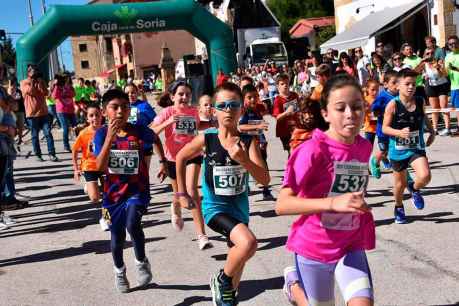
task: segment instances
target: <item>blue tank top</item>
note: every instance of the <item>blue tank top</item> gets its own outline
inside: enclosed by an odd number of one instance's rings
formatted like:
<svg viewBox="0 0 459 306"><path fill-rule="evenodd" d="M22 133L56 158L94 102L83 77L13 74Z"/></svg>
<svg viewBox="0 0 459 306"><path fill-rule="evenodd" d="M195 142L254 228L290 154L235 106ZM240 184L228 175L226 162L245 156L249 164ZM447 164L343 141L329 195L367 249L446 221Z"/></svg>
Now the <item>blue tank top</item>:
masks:
<svg viewBox="0 0 459 306"><path fill-rule="evenodd" d="M424 124L425 116L423 108L423 99L415 96L416 109L410 113L401 102L399 96L394 99L396 106L395 113L391 125L392 128L400 130L407 127L410 129L410 135L408 139L405 139L398 137L391 136L389 140L389 159L396 160L403 160L409 158L417 152L422 152L425 150L424 133Z"/></svg>
<svg viewBox="0 0 459 306"><path fill-rule="evenodd" d="M203 216L206 224L216 215L222 213L230 216L244 223L249 224L248 177L248 173L246 169L230 158L229 154L222 146L218 137L218 129L212 128L204 131L206 152L204 156L202 182L202 195L203 193L202 208ZM254 136L241 135L241 140L244 144L246 148L249 148Z"/></svg>

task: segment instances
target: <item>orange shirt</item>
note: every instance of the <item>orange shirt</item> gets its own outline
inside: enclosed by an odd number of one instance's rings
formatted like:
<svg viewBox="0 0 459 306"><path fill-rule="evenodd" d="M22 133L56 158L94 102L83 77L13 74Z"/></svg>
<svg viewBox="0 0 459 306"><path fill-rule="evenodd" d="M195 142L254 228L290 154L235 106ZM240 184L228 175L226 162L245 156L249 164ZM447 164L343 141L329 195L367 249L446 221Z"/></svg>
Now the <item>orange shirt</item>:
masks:
<svg viewBox="0 0 459 306"><path fill-rule="evenodd" d="M96 158L93 152L93 142L94 136L96 132L90 125L80 132L73 146L73 151L82 151L82 155L80 163L80 169L83 171L98 171L96 164Z"/></svg>
<svg viewBox="0 0 459 306"><path fill-rule="evenodd" d="M371 110L371 106L375 99L375 97L369 96L366 95L364 98L366 102L366 112L364 122L363 131L365 132L376 133L376 129L377 121L376 117L373 114Z"/></svg>
<svg viewBox="0 0 459 306"><path fill-rule="evenodd" d="M320 102L321 97L323 89L323 85L319 84L314 88L314 89L310 97L310 99L315 101Z"/></svg>
<svg viewBox="0 0 459 306"><path fill-rule="evenodd" d="M313 131L305 130L306 129L295 128L292 134L290 142L290 147L292 151L301 144L305 141L311 138L312 136Z"/></svg>

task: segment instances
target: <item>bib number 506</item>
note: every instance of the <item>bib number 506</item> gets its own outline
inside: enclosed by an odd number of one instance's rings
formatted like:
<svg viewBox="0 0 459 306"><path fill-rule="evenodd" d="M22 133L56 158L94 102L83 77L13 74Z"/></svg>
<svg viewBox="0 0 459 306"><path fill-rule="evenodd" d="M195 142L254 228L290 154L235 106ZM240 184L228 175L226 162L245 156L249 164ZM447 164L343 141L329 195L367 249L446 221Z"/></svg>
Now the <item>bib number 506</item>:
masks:
<svg viewBox="0 0 459 306"><path fill-rule="evenodd" d="M123 167L133 168L136 166L136 162L134 157L121 157L117 158L111 158L109 167L112 168L125 168Z"/></svg>

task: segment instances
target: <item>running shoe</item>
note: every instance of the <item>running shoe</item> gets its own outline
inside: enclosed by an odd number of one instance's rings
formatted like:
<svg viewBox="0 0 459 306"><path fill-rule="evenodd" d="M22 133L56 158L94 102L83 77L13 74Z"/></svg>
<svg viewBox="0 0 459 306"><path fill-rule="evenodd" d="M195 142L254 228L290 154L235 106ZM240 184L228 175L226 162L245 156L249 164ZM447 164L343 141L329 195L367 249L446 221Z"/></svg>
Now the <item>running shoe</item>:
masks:
<svg viewBox="0 0 459 306"><path fill-rule="evenodd" d="M414 188L414 182L410 182L408 185L408 189L411 194L412 197L411 200L416 209L421 210L424 208L424 200L423 198L420 190L415 191Z"/></svg>
<svg viewBox="0 0 459 306"><path fill-rule="evenodd" d="M0 231L9 229L10 227L3 222L4 221L0 219Z"/></svg>
<svg viewBox="0 0 459 306"><path fill-rule="evenodd" d="M105 232L105 231L109 231L109 229L110 229L108 224L106 220L102 217L99 220L99 225L100 223L101 230Z"/></svg>
<svg viewBox="0 0 459 306"><path fill-rule="evenodd" d="M2 222L8 226L11 225L16 224L16 220L13 218L12 218L4 213L3 212L0 214L0 218L1 222Z"/></svg>
<svg viewBox="0 0 459 306"><path fill-rule="evenodd" d="M151 282L152 279L151 266L148 260L149 259L145 257L144 261L142 262L136 262L137 276L138 286L143 287L147 285Z"/></svg>
<svg viewBox="0 0 459 306"><path fill-rule="evenodd" d="M179 232L183 230L184 224L183 218L181 216L180 210L180 206L177 202L177 205L174 205L174 203L171 203L171 222L172 226L175 230Z"/></svg>
<svg viewBox="0 0 459 306"><path fill-rule="evenodd" d="M292 296L291 290L290 290L292 285L298 282L299 282L299 280L296 268L297 267L291 266L284 268L284 281L283 292L284 294L287 298L291 305L297 305Z"/></svg>
<svg viewBox="0 0 459 306"><path fill-rule="evenodd" d="M387 159L383 159L382 161L384 169L386 170L390 170L392 167L391 162Z"/></svg>
<svg viewBox="0 0 459 306"><path fill-rule="evenodd" d="M59 160L56 155L50 155L49 157L50 161L54 162L58 162Z"/></svg>
<svg viewBox="0 0 459 306"><path fill-rule="evenodd" d="M198 239L199 249L202 250L213 247L212 243L209 240L207 236L208 235L198 235Z"/></svg>
<svg viewBox="0 0 459 306"><path fill-rule="evenodd" d="M395 207L394 211L395 223L398 224L403 224L407 223L406 215L405 214L404 207Z"/></svg>
<svg viewBox="0 0 459 306"><path fill-rule="evenodd" d="M233 291L232 284L223 284L219 282L218 277L221 272L215 274L211 276L210 283L210 289L211 287L213 306L233 306L237 305L236 294L236 290Z"/></svg>
<svg viewBox="0 0 459 306"><path fill-rule="evenodd" d="M375 157L373 155L370 160L370 171L372 175L373 176L378 179L381 178L381 173L379 165L378 165Z"/></svg>
<svg viewBox="0 0 459 306"><path fill-rule="evenodd" d="M274 201L276 200L269 189L265 188L267 189L263 189L263 201Z"/></svg>
<svg viewBox="0 0 459 306"><path fill-rule="evenodd" d="M123 267L121 272L116 271L117 269L115 268L115 285L117 290L122 293L126 293L129 292L129 288L130 288L128 279L127 278L126 273L126 269L127 268Z"/></svg>
<svg viewBox="0 0 459 306"><path fill-rule="evenodd" d="M450 136L451 134L450 130L446 128L444 129L439 132L438 133L439 136Z"/></svg>
<svg viewBox="0 0 459 306"><path fill-rule="evenodd" d="M41 155L37 155L36 158L36 160L40 162L44 162L45 161Z"/></svg>

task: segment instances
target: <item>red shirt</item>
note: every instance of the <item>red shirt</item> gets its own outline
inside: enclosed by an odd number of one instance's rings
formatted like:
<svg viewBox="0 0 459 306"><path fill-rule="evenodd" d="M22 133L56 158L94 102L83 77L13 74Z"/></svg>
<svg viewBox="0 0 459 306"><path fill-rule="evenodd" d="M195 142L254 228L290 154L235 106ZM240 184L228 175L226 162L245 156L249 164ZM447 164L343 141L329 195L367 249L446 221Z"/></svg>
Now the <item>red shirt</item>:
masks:
<svg viewBox="0 0 459 306"><path fill-rule="evenodd" d="M276 126L276 137L290 137L295 126L296 120L296 115L288 115L277 121ZM298 95L294 92L290 92L288 98L283 97L279 95L275 98L273 108L272 114L276 119L279 114L284 113L284 104L293 100L298 100Z"/></svg>

